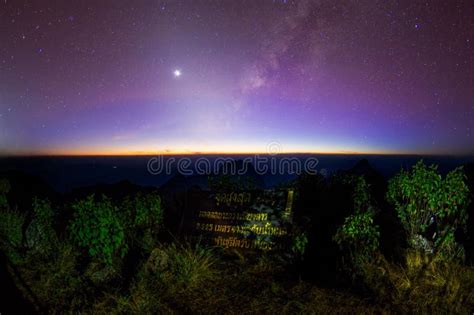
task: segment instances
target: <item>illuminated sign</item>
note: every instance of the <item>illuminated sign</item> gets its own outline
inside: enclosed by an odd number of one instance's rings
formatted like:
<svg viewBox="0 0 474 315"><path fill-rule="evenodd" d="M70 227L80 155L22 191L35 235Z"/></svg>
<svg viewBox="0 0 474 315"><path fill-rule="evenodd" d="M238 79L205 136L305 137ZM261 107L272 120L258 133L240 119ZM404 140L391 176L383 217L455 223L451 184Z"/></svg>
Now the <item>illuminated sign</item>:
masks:
<svg viewBox="0 0 474 315"><path fill-rule="evenodd" d="M199 239L206 244L228 248L238 248L252 250L261 250L266 251L280 249L288 242L291 231L292 210L294 190L260 190L225 192L191 191L188 196L188 208L183 219L182 233Z"/></svg>

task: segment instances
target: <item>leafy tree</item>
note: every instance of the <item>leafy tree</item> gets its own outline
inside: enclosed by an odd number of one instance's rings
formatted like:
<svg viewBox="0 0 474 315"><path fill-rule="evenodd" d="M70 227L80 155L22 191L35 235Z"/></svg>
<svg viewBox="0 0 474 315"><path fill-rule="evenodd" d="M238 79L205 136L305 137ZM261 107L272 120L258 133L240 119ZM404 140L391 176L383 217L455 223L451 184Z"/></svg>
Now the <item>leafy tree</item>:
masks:
<svg viewBox="0 0 474 315"><path fill-rule="evenodd" d="M71 234L72 238L78 245L87 249L90 256L110 265L116 256L123 257L126 253L128 249L125 239L125 233L124 228L120 219L118 209L112 205L111 200L104 196L100 201L94 201L94 194L84 199L79 201L72 205L74 212L74 217L70 227Z"/></svg>
<svg viewBox="0 0 474 315"><path fill-rule="evenodd" d="M432 253L441 254L445 259L453 255L458 258L462 257L462 248L455 242L454 233L459 228L465 229L467 221L467 207L469 203L469 190L464 181L465 176L461 167L450 172L444 179L438 172L436 165L426 166L422 160L412 167L411 172L402 170L397 176L390 180L387 195L388 201L395 206L396 211L407 234L409 244L412 248Z"/></svg>

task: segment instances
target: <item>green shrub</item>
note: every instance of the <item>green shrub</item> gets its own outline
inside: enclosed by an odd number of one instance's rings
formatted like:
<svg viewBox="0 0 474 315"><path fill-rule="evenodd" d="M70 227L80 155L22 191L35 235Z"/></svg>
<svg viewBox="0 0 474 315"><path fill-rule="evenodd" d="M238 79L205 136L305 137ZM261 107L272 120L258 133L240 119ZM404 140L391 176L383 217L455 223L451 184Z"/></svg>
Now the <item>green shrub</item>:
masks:
<svg viewBox="0 0 474 315"><path fill-rule="evenodd" d="M70 226L70 230L72 238L79 246L86 248L90 256L110 265L115 257L123 257L126 253L128 249L125 239L125 232L121 222L118 210L107 197L103 196L100 201L95 201L93 195L83 200L78 201L71 206L74 211L74 217Z"/></svg>
<svg viewBox="0 0 474 315"><path fill-rule="evenodd" d="M25 222L25 215L18 212L18 211L10 209L6 196L10 189L10 183L5 179L0 179L0 250L3 250L9 259L15 264L21 262L20 250L23 243L23 226Z"/></svg>
<svg viewBox="0 0 474 315"><path fill-rule="evenodd" d="M333 238L340 248L348 251L353 264L359 268L365 263L371 260L379 247L379 241L380 237L379 226L374 224L375 211L371 201L369 186L363 177L359 177L355 179L355 186L353 195L354 207L355 213L345 218L344 224L339 228Z"/></svg>
<svg viewBox="0 0 474 315"><path fill-rule="evenodd" d="M162 222L163 217L163 213L161 205L161 199L159 195L150 193L144 195L140 194L135 197L135 205L136 213L134 223L135 228L149 228L158 227Z"/></svg>
<svg viewBox="0 0 474 315"><path fill-rule="evenodd" d="M48 200L42 200L34 197L33 202L33 218L26 231L26 243L29 249L41 254L47 254L52 252L57 246L59 241L56 234L54 227L55 212Z"/></svg>
<svg viewBox="0 0 474 315"><path fill-rule="evenodd" d="M351 215L345 219L344 224L338 230L334 238L335 242L342 247L347 247L349 250L353 259L361 260L365 261L371 258L373 254L379 247L379 239L380 235L378 226L374 224L373 218L375 214L369 210L368 212Z"/></svg>
<svg viewBox="0 0 474 315"><path fill-rule="evenodd" d="M10 191L10 187L11 188L9 183L8 180L4 179L0 179L0 210L8 207L8 203L7 201L6 194Z"/></svg>
<svg viewBox="0 0 474 315"><path fill-rule="evenodd" d="M141 247L149 252L155 247L158 233L160 232L163 221L163 209L161 205L161 199L159 195L155 193L149 193L147 194L138 194L132 198L128 197L124 200L120 212L123 225L128 239L133 242L137 242Z"/></svg>
<svg viewBox="0 0 474 315"><path fill-rule="evenodd" d="M444 179L438 174L437 165L426 166L423 161L419 161L410 172L402 170L397 176L390 180L387 195L388 201L395 206L397 213L406 232L410 247L430 253L439 254L446 259L462 258L462 248L455 242L454 233L459 228L465 229L467 221L467 207L469 203L469 191L467 186L464 182L465 176L461 167L451 172ZM431 235L427 235L427 230L431 226L436 230Z"/></svg>
<svg viewBox="0 0 474 315"><path fill-rule="evenodd" d="M23 226L25 222L25 215L13 210L5 209L0 211L0 249L3 250L12 263L16 264L20 264L22 262L22 258L21 251L23 243Z"/></svg>
<svg viewBox="0 0 474 315"><path fill-rule="evenodd" d="M25 220L25 216L16 211L10 210L0 211L0 232L2 243L14 247L21 247L23 238L22 227Z"/></svg>
<svg viewBox="0 0 474 315"><path fill-rule="evenodd" d="M293 238L292 251L295 254L301 257L303 256L306 250L306 247L308 243L308 238L306 234L307 233L299 233Z"/></svg>

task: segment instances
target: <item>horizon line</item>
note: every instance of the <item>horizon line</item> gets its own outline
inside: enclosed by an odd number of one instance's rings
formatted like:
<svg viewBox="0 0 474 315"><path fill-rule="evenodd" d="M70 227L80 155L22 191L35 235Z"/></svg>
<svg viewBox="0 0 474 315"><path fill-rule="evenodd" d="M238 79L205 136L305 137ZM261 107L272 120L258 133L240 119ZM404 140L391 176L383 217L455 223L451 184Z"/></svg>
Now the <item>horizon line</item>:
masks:
<svg viewBox="0 0 474 315"><path fill-rule="evenodd" d="M220 155L270 155L274 156L283 155L307 155L311 154L320 155L382 155L391 156L395 155L404 156L459 156L474 157L474 153L458 153L410 152L386 152L368 151L370 152L342 151L331 152L325 151L290 151L286 152L272 153L261 151L236 152L222 151L196 152L171 152L167 151L163 152L157 151L159 152L113 152L109 153L105 152L95 153L96 152L74 153L8 153L4 154L0 152L0 157L123 157L128 156L132 157L147 156L175 156Z"/></svg>

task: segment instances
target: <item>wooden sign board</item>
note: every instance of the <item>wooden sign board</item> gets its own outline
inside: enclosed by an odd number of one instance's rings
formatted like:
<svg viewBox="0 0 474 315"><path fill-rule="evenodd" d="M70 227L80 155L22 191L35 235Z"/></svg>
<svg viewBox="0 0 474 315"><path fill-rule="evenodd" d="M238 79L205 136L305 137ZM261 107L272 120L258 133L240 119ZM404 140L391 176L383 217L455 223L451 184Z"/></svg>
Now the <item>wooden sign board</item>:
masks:
<svg viewBox="0 0 474 315"><path fill-rule="evenodd" d="M226 192L192 191L188 194L187 210L183 219L182 232L187 235L196 238L209 245L227 248L238 248L248 250L258 250L267 251L283 249L290 239L294 190L261 190Z"/></svg>

